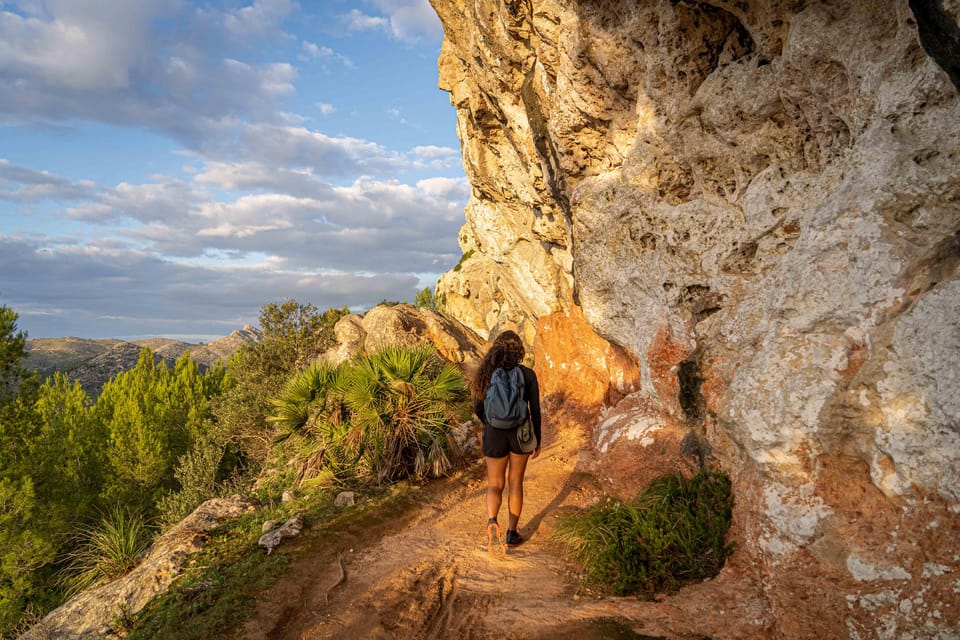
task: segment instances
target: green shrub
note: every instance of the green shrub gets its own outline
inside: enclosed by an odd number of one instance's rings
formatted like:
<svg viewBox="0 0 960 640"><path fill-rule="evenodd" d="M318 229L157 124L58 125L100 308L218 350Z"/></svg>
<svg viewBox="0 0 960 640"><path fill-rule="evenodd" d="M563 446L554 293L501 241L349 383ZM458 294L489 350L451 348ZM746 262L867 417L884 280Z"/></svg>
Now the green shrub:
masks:
<svg viewBox="0 0 960 640"><path fill-rule="evenodd" d="M151 543L153 532L141 514L125 509L117 508L102 518L98 526L80 531L77 549L68 555L69 564L60 579L67 593L71 595L122 576L135 566L139 556Z"/></svg>
<svg viewBox="0 0 960 640"><path fill-rule="evenodd" d="M414 300L414 306L431 310L438 310L438 300L434 294L434 290L429 287L426 287L416 292Z"/></svg>
<svg viewBox="0 0 960 640"><path fill-rule="evenodd" d="M177 491L167 494L158 501L157 507L161 526L166 528L175 524L187 516L205 500L215 497L218 492L218 472L226 446L209 429L198 437L193 447L179 458L174 472L175 478L181 488Z"/></svg>
<svg viewBox="0 0 960 640"><path fill-rule="evenodd" d="M343 385L343 400L349 412L349 428L344 434L345 439L365 461L378 482L390 481L411 476L419 478L444 476L452 467L456 453L450 430L456 419L455 404L465 396L465 384L461 373L457 368L437 357L432 346L419 345L412 347L391 347L357 358L345 371Z"/></svg>
<svg viewBox="0 0 960 640"><path fill-rule="evenodd" d="M464 253L461 257L457 264L453 267L452 271L456 272L461 270L464 263L475 254L475 249L471 249Z"/></svg>
<svg viewBox="0 0 960 640"><path fill-rule="evenodd" d="M419 345L411 347L389 347L354 359L335 368L319 362L292 377L272 402L274 410L270 420L279 428L278 440L284 440L295 434L307 440L299 479L321 478L325 483L344 483L369 479L381 483L408 477L439 477L451 471L459 453L451 435L451 427L456 424L466 397L465 383L459 369L437 356L432 345Z"/></svg>
<svg viewBox="0 0 960 640"><path fill-rule="evenodd" d="M304 370L292 376L283 387L280 393L270 401L274 412L266 419L281 429L280 438L305 428L312 415L316 422L327 424L335 420L339 413L338 390L341 385L341 367L335 367L322 360L316 360Z"/></svg>
<svg viewBox="0 0 960 640"><path fill-rule="evenodd" d="M573 559L582 565L587 580L602 590L617 595L638 595L651 597L656 593L674 591L684 584L716 575L732 551L732 545L724 542L731 520L733 500L729 479L724 473L703 469L690 479L678 474L665 475L654 481L642 495L627 503L609 497L580 514L563 517L553 535Z"/></svg>
<svg viewBox="0 0 960 640"><path fill-rule="evenodd" d="M214 415L227 441L223 467L228 476L235 471L250 479L256 478L269 454L272 442L267 416L270 411L269 399L278 394L287 380L336 343L334 328L339 319L350 312L348 308L320 311L311 304L301 304L292 299L280 304L273 303L262 306L259 323L263 330L263 338L258 342L245 344L230 360L227 370L227 384L224 393L213 402Z"/></svg>

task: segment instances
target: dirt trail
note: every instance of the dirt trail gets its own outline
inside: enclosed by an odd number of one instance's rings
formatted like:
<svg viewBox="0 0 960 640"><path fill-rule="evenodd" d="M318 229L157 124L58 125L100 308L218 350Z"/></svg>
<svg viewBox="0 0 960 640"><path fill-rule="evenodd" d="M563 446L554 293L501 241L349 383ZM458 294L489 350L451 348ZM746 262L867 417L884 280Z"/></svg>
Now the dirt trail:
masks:
<svg viewBox="0 0 960 640"><path fill-rule="evenodd" d="M557 515L564 507L591 505L600 494L590 477L575 471L582 439L575 433L565 433L528 464L521 532L527 541L500 558L487 553L485 533L485 469L480 461L459 475L424 489L422 505L397 517L386 516L376 527L379 531L347 533L292 566L287 576L258 598L257 614L245 623L238 637L246 640L444 638L469 640L559 638L579 639L658 637L673 638L771 638L764 622L765 607L741 572L730 566L713 581L689 587L659 602L644 602L631 598L602 598L578 593L579 584L548 538ZM501 522L506 520L506 506L502 507Z"/></svg>

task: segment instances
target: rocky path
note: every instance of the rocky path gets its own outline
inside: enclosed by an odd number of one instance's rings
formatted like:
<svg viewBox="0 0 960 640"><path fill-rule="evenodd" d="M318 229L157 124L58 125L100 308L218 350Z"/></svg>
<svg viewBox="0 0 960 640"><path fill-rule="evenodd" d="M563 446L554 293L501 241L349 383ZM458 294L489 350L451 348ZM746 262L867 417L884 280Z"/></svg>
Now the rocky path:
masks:
<svg viewBox="0 0 960 640"><path fill-rule="evenodd" d="M424 489L422 505L407 514L386 517L369 530L330 541L293 567L284 578L258 598L257 614L245 623L239 637L252 640L429 638L484 639L568 638L572 639L657 637L678 638L775 638L764 626L764 605L737 568L729 567L713 581L688 588L659 602L644 602L631 598L599 598L579 591L581 587L548 538L557 516L563 509L593 503L600 494L592 479L575 471L580 442L567 433L528 464L524 513L520 529L528 541L499 558L487 552L484 531L485 469L480 461L458 476Z"/></svg>

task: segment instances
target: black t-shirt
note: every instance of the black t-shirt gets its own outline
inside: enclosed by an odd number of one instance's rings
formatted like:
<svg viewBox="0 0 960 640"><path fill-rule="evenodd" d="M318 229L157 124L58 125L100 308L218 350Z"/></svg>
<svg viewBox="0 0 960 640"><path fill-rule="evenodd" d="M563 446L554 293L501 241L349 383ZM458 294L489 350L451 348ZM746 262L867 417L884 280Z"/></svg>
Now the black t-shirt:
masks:
<svg viewBox="0 0 960 640"><path fill-rule="evenodd" d="M541 416L539 396L539 386L536 374L532 369L523 365L518 365L524 377L524 393L528 406L529 413L536 437L538 443L542 443L541 434ZM474 401L474 411L480 421L486 424L484 409L484 402L482 398Z"/></svg>

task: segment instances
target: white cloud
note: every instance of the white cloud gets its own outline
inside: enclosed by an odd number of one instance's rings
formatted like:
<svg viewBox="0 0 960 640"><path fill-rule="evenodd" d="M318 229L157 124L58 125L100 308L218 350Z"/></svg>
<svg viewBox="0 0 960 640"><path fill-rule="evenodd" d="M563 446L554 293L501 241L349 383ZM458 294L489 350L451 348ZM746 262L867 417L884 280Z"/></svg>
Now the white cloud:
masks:
<svg viewBox="0 0 960 640"><path fill-rule="evenodd" d="M332 60L338 62L348 69L355 69L356 67L349 57L339 53L327 46L321 46L308 41L303 41L301 55L299 56L302 61L317 60Z"/></svg>
<svg viewBox="0 0 960 640"><path fill-rule="evenodd" d="M20 327L26 327L31 337L78 335L85 337L120 337L180 334L222 336L246 323L255 324L261 304L291 297L323 308L348 306L355 307L371 306L383 299L412 299L418 283L416 276L400 271L361 275L298 267L281 260L266 259L251 263L217 266L161 258L146 252L119 247L79 246L40 240L28 240L0 235L0 304L8 305L20 315Z"/></svg>
<svg viewBox="0 0 960 640"><path fill-rule="evenodd" d="M319 102L315 104L315 105L322 115L330 115L336 111L335 105L328 103Z"/></svg>
<svg viewBox="0 0 960 640"><path fill-rule="evenodd" d="M356 9L352 9L346 16L346 21L349 29L355 31L378 30L386 30L389 26L389 21L387 18L368 15Z"/></svg>
<svg viewBox="0 0 960 640"><path fill-rule="evenodd" d="M426 160L446 159L455 156L459 156L459 151L451 148L434 145L415 146L411 153L416 157Z"/></svg>
<svg viewBox="0 0 960 640"><path fill-rule="evenodd" d="M351 137L334 137L303 127L282 126L260 123L243 126L238 136L239 148L230 150L233 156L245 159L255 159L259 162L280 167L291 167L308 168L317 175L332 176L347 176L362 173L382 173L394 171L404 164L402 157L373 142ZM223 153L214 153L215 158Z"/></svg>
<svg viewBox="0 0 960 640"><path fill-rule="evenodd" d="M302 46L306 55L311 58L318 58L322 56L328 56L333 54L333 50L326 46L322 47L319 46L314 43L308 41L304 41Z"/></svg>
<svg viewBox="0 0 960 640"><path fill-rule="evenodd" d="M201 204L211 201L212 196L185 183L175 180L159 183L134 185L122 183L113 188L104 189L95 202L67 209L65 213L69 218L104 224L123 219L127 219L147 223L157 220L163 220L170 223L186 219L195 208Z"/></svg>
<svg viewBox="0 0 960 640"><path fill-rule="evenodd" d="M446 169L453 169L461 166L461 157L459 149L432 145L414 147L408 155L413 165L419 168Z"/></svg>
<svg viewBox="0 0 960 640"><path fill-rule="evenodd" d="M322 198L328 196L332 189L309 169L304 169L269 166L256 162L230 162L208 161L205 165L203 171L196 174L194 179L198 185L227 190L240 191L265 190L284 193L299 197Z"/></svg>
<svg viewBox="0 0 960 640"><path fill-rule="evenodd" d="M266 37L281 35L280 24L295 8L296 4L290 0L255 0L251 5L227 12L223 16L223 24L228 33L239 41L251 42Z"/></svg>
<svg viewBox="0 0 960 640"><path fill-rule="evenodd" d="M88 181L72 182L64 178L45 171L40 171L11 164L8 160L0 158L0 200L4 200L24 202L34 202L44 200L79 200L91 198L95 192L95 185Z"/></svg>
<svg viewBox="0 0 960 640"><path fill-rule="evenodd" d="M88 120L123 125L145 126L172 135L189 148L203 147L238 119L272 121L277 119L277 100L293 93L297 71L289 62L251 61L239 54L264 45L270 38L289 39L280 27L283 19L295 5L287 0L259 1L232 11L193 9L185 3L165 0L103 0L93 1L49 0L34 10L25 2L9 4L19 12L0 10L0 120L8 124L42 124Z"/></svg>
<svg viewBox="0 0 960 640"><path fill-rule="evenodd" d="M387 114L389 115L391 119L395 120L402 124L406 124L407 121L400 109L395 107L391 107L386 109Z"/></svg>
<svg viewBox="0 0 960 640"><path fill-rule="evenodd" d="M456 253L455 235L462 223L463 193L455 188L444 188L438 183L414 187L397 182L361 179L348 186L330 187L319 197L301 197L272 193L246 195L229 202L211 202L197 208L188 220L173 219L175 224L160 222L155 227L128 232L126 236L139 240L150 240L154 251L167 254L200 255L212 249L245 252L260 252L283 257L297 264L340 270L374 271L396 269L401 265L404 271L428 270L436 261L451 261Z"/></svg>
<svg viewBox="0 0 960 640"><path fill-rule="evenodd" d="M267 95L276 95L294 92L292 81L297 75L295 68L288 63L275 63L256 66L236 60L227 58L223 64L223 71L230 80L229 85L240 85L246 83L248 87L252 86L259 89Z"/></svg>
<svg viewBox="0 0 960 640"><path fill-rule="evenodd" d="M129 86L131 75L139 64L146 44L150 39L149 25L152 20L168 12L167 4L160 0L137 2L92 2L77 3L60 0L46 3L47 15L29 11L26 18L11 11L0 11L0 75L29 78L45 86L70 90L102 90L121 89ZM14 8L22 3L11 3Z"/></svg>
<svg viewBox="0 0 960 640"><path fill-rule="evenodd" d="M348 28L355 31L374 30L388 31L397 39L407 42L417 42L422 40L439 41L442 37L442 26L437 15L427 0L371 0L371 4L381 11L383 17L366 14L356 9L351 10L346 16Z"/></svg>
<svg viewBox="0 0 960 640"><path fill-rule="evenodd" d="M464 177L457 178L441 177L436 177L420 180L416 185L419 190L433 197L464 202L468 199L471 190L471 186L468 180Z"/></svg>
<svg viewBox="0 0 960 640"><path fill-rule="evenodd" d="M409 42L418 41L422 39L438 41L442 38L442 26L437 15L427 0L372 0L372 4L389 16L391 31L398 39Z"/></svg>
<svg viewBox="0 0 960 640"><path fill-rule="evenodd" d="M92 223L108 230L108 235L159 256L197 257L222 252L239 256L266 255L289 260L292 264L344 271L389 271L420 272L432 270L435 264L454 261L458 251L455 240L463 219L463 207L470 191L465 179L429 178L412 185L393 180L378 180L365 176L341 187L328 184L309 170L277 168L268 164L210 162L189 182L173 179L138 185L124 183L100 191L94 200L65 210L67 218ZM211 188L247 192L232 199L215 198Z"/></svg>

